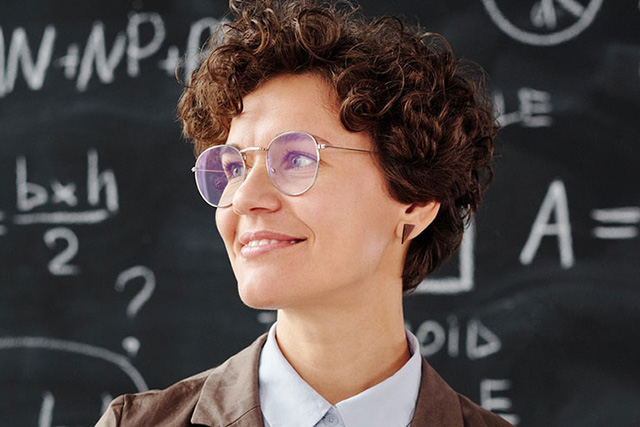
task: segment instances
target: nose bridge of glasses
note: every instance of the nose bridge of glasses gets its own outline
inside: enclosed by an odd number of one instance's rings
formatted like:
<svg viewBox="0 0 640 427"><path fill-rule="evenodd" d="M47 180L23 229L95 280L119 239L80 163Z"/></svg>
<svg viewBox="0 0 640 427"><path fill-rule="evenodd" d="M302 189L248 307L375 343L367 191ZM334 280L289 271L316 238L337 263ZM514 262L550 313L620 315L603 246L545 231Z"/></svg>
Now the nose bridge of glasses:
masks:
<svg viewBox="0 0 640 427"><path fill-rule="evenodd" d="M254 152L267 151L267 149L262 147L249 147L239 150L239 151L243 159L245 164L248 169L252 168L255 163L255 159L250 164L247 153Z"/></svg>
<svg viewBox="0 0 640 427"><path fill-rule="evenodd" d="M231 192L233 199L232 204L239 205L246 204L249 200L256 204L257 200L256 197L261 198L268 193L266 185L272 188L274 186L266 184L268 182L273 183L266 159L268 152L268 148L258 147L248 147L239 150L245 166L245 171L243 178ZM260 160L257 156L260 152L264 152L265 160ZM248 154L254 152L254 157L250 160ZM267 166L264 168L255 166L260 164Z"/></svg>

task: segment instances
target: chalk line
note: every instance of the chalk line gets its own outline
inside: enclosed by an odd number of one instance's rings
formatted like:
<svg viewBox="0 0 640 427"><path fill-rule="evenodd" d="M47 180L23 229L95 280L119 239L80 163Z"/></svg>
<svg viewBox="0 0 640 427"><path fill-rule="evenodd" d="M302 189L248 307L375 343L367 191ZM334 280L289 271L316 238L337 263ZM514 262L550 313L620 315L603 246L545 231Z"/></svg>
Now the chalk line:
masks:
<svg viewBox="0 0 640 427"><path fill-rule="evenodd" d="M70 341L44 337L28 337L8 337L0 338L0 350L25 348L30 349L40 349L73 353L106 361L117 366L129 377L136 387L139 392L147 391L148 387L144 379L138 370L131 364L127 358L121 355L102 348L86 344Z"/></svg>
<svg viewBox="0 0 640 427"><path fill-rule="evenodd" d="M593 229L593 234L596 238L605 239L632 239L638 237L638 227L628 226L630 227L597 227Z"/></svg>
<svg viewBox="0 0 640 427"><path fill-rule="evenodd" d="M498 7L495 0L481 0L484 6L491 18L498 27L502 31L514 39L520 42L531 45L540 46L551 46L563 43L575 37L586 29L593 21L602 4L603 0L592 0L583 12L579 20L571 26L560 31L546 34L539 34L523 30L511 23ZM562 5L567 6L567 1Z"/></svg>
<svg viewBox="0 0 640 427"><path fill-rule="evenodd" d="M105 209L100 209L96 210L92 210L79 212L60 212L40 213L18 214L13 217L14 224L24 225L39 224L93 224L105 221L110 215L109 211Z"/></svg>
<svg viewBox="0 0 640 427"><path fill-rule="evenodd" d="M616 223L631 224L640 223L640 207L621 207L623 208L599 209L595 209L591 212L591 216L594 220L605 223Z"/></svg>

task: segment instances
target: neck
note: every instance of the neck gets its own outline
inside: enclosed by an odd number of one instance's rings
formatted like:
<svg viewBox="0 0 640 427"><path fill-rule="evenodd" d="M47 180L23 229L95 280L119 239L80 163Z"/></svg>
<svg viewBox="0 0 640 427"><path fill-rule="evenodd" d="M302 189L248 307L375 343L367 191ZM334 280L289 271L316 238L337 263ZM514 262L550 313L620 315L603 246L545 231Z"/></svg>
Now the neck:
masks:
<svg viewBox="0 0 640 427"><path fill-rule="evenodd" d="M289 308L279 310L276 334L278 344L283 355L303 379L332 405L358 394L390 377L402 367L410 358L404 325L402 306L402 290L391 295L387 292L369 292L374 297L364 298L356 303L330 307L324 306L320 309L301 309ZM401 287L386 286L385 289L401 289Z"/></svg>

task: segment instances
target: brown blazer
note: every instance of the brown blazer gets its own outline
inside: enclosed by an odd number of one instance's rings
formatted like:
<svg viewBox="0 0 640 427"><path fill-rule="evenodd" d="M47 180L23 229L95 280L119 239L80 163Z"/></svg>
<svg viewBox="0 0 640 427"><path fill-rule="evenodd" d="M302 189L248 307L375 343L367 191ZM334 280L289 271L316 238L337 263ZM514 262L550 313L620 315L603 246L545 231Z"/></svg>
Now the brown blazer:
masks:
<svg viewBox="0 0 640 427"><path fill-rule="evenodd" d="M258 381L258 369L260 353L268 335L264 334L251 345L229 359L220 366L181 381L164 390L121 396L115 399L98 422L96 427L129 426L188 426L199 425L221 427L263 427L263 418L259 404ZM410 427L509 427L508 423L498 416L481 408L462 395L456 393L423 358L421 383L414 416Z"/></svg>

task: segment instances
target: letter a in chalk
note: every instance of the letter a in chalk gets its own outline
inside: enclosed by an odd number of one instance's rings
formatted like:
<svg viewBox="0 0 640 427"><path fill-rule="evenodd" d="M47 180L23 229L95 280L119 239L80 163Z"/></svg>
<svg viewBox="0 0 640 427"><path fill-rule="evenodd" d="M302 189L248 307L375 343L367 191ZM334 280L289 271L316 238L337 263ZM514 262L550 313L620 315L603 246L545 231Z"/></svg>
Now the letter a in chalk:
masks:
<svg viewBox="0 0 640 427"><path fill-rule="evenodd" d="M567 197L565 187L562 181L558 180L554 180L550 185L541 207L535 220L527 241L520 255L520 262L525 265L530 265L537 252L541 241L544 236L557 236L560 259L561 266L566 269L572 267L574 263L574 257L572 243L571 226L569 220L569 214ZM555 223L550 223L550 217L555 211Z"/></svg>

